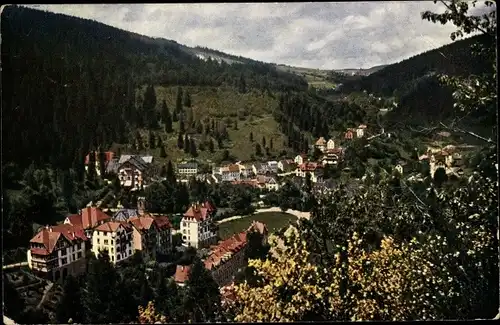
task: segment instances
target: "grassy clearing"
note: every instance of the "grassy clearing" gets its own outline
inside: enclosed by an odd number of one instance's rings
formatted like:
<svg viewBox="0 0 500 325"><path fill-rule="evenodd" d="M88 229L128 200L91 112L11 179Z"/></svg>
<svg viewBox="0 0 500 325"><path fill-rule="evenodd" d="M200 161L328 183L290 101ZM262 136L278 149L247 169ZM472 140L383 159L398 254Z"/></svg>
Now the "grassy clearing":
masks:
<svg viewBox="0 0 500 325"><path fill-rule="evenodd" d="M219 235L221 239L225 239L239 232L246 230L251 224L253 220L262 222L266 224L268 228L270 233L271 233L280 229L292 222L297 220L296 216L287 213L279 212L263 212L239 219L237 219L222 223L219 226Z"/></svg>
<svg viewBox="0 0 500 325"><path fill-rule="evenodd" d="M270 152L272 156L279 154L284 148L285 136L278 130L278 125L272 116L272 112L278 104L276 96L265 93L253 91L242 95L232 88L198 87L182 87L184 92L188 91L191 95L192 107L195 119L200 120L211 118L228 123L229 141L224 142L224 149L218 149L215 139L215 153L210 153L207 147L205 151L198 150L198 159L205 161L215 161L220 159L224 150L229 150L230 154L241 160L249 160L254 158L256 142L262 145L262 140L264 136L268 147L272 138L273 148ZM183 150L177 148L179 122L173 122L174 133L166 134L162 128L153 132L159 135L166 147L167 158L159 158L160 149L145 149L143 153L152 154L158 162L163 163L169 160L175 162L192 157L188 154L184 154ZM164 99L172 113L175 106L178 87L163 87L159 86L155 88L158 104ZM196 141L198 148L202 136L197 134L192 136ZM143 139L147 142L147 130L142 130ZM254 142L250 142L250 133L253 133ZM237 115L242 111L246 112L244 117ZM237 129L234 125L237 120Z"/></svg>

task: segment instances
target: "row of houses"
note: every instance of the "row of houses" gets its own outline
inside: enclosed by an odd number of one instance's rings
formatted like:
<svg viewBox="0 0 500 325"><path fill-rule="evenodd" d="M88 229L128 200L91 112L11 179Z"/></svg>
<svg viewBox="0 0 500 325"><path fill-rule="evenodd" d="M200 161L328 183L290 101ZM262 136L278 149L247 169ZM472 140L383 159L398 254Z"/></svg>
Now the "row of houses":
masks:
<svg viewBox="0 0 500 325"><path fill-rule="evenodd" d="M210 246L210 252L203 262L206 269L210 271L219 288L225 286L233 281L234 277L239 270L246 266L246 251L248 243L247 235L251 232L259 232L262 236L262 245L266 245L268 238L268 231L267 226L263 223L254 221L247 230L236 234L225 240L221 241L216 245ZM174 277L174 281L182 287L189 278L191 266L178 265Z"/></svg>
<svg viewBox="0 0 500 325"><path fill-rule="evenodd" d="M88 257L92 254L98 256L101 251L107 251L112 264L116 265L128 259L136 252L141 252L146 259L158 254L168 254L172 249L172 226L167 216L154 216L150 214L137 214L124 217L123 213L118 213L112 217L95 207L86 207L77 214L68 216L62 224L43 227L30 241L30 245L27 255L28 265L33 272L52 281L63 279L69 274L75 275L85 272Z"/></svg>

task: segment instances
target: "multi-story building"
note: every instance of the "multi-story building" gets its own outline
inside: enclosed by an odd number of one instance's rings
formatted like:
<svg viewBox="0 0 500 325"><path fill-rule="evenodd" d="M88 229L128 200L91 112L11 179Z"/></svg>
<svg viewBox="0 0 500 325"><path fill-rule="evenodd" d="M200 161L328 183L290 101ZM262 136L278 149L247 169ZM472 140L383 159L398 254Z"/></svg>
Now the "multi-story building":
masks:
<svg viewBox="0 0 500 325"><path fill-rule="evenodd" d="M276 161L268 161L267 164L269 168L272 173L277 173L279 168L278 167L278 162Z"/></svg>
<svg viewBox="0 0 500 325"><path fill-rule="evenodd" d="M84 231L81 227L64 224L54 226L47 226L40 230L30 241L30 247L27 253L27 259L30 269L36 274L52 281L56 281L66 278L67 275L77 275L86 271L86 258L87 244L89 240Z"/></svg>
<svg viewBox="0 0 500 325"><path fill-rule="evenodd" d="M147 215L143 215L131 217L128 221L133 226L133 251L142 251L144 258L155 257L157 253L165 254L171 251L172 247L171 230L171 225L167 217L164 216L154 217L148 214Z"/></svg>
<svg viewBox="0 0 500 325"><path fill-rule="evenodd" d="M240 168L241 167L236 164L231 164L220 168L220 172L222 177L222 181L230 182L236 180L240 180L241 177L240 172Z"/></svg>
<svg viewBox="0 0 500 325"><path fill-rule="evenodd" d="M233 281L234 276L238 271L240 269L246 265L246 256L245 251L247 244L247 232L244 231L223 241L213 249L209 256L204 261L205 268L211 272L214 279L220 287L228 284Z"/></svg>
<svg viewBox="0 0 500 325"><path fill-rule="evenodd" d="M194 162L186 162L177 165L177 174L182 178L189 178L198 174L198 163Z"/></svg>
<svg viewBox="0 0 500 325"><path fill-rule="evenodd" d="M145 157L138 156L122 155L119 160L117 169L120 182L120 186L133 190L137 190L143 187L148 185L148 169L152 163L153 157L151 156L143 156Z"/></svg>
<svg viewBox="0 0 500 325"><path fill-rule="evenodd" d="M114 265L129 258L133 255L133 230L131 225L125 222L117 221L109 221L100 225L94 229L92 239L92 252L98 257L100 251L108 250L110 261Z"/></svg>
<svg viewBox="0 0 500 325"><path fill-rule="evenodd" d="M270 191L277 191L279 188L279 184L274 177L266 177L265 188Z"/></svg>
<svg viewBox="0 0 500 325"><path fill-rule="evenodd" d="M342 158L343 153L342 148L335 148L333 149L327 149L325 155L321 158L321 162L325 165L330 164L335 165L339 163L339 162Z"/></svg>
<svg viewBox="0 0 500 325"><path fill-rule="evenodd" d="M86 236L90 239L92 238L93 230L96 227L107 221L111 220L111 217L98 208L94 207L86 207L81 210L79 214L70 215L64 220L64 224L67 224L81 228L85 231Z"/></svg>
<svg viewBox="0 0 500 325"><path fill-rule="evenodd" d="M295 161L290 159L285 159L287 160L280 160L278 163L278 170L284 173L290 172L295 170Z"/></svg>
<svg viewBox="0 0 500 325"><path fill-rule="evenodd" d="M296 176L304 178L308 172L311 176L311 180L313 183L320 182L322 176L323 166L320 164L309 162L298 166L296 170Z"/></svg>
<svg viewBox="0 0 500 325"><path fill-rule="evenodd" d="M173 227L168 217L166 216L155 216L155 219L157 227L157 240L156 249L157 253L164 255L168 254L168 253L172 252L173 248L172 237L172 231Z"/></svg>
<svg viewBox="0 0 500 325"><path fill-rule="evenodd" d="M326 148L327 144L326 139L325 141L324 137L320 137L316 142L315 144L315 148L319 149L322 152L324 152Z"/></svg>
<svg viewBox="0 0 500 325"><path fill-rule="evenodd" d="M362 124L361 125L360 124L356 130L356 134L357 138L361 138L364 137L365 131L367 127L366 125Z"/></svg>
<svg viewBox="0 0 500 325"><path fill-rule="evenodd" d="M329 139L326 146L326 149L329 150L335 149L335 141L333 139Z"/></svg>
<svg viewBox="0 0 500 325"><path fill-rule="evenodd" d="M356 132L356 129L348 128L345 133L344 138L347 140L352 140L354 137L354 132Z"/></svg>
<svg viewBox="0 0 500 325"><path fill-rule="evenodd" d="M216 241L217 237L217 228L212 217L216 211L214 206L209 202L207 201L201 204L195 202L186 212L181 220L180 231L182 234L182 238L187 245L197 248L208 246Z"/></svg>
<svg viewBox="0 0 500 325"><path fill-rule="evenodd" d="M306 162L307 162L307 155L305 154L299 154L301 155L297 155L294 159L295 164L300 165Z"/></svg>
<svg viewBox="0 0 500 325"><path fill-rule="evenodd" d="M211 247L211 251L204 261L205 268L210 271L217 284L222 287L232 282L236 274L242 267L246 266L247 260L246 256L247 238L247 233L254 231L262 234L262 245L267 245L268 241L268 231L267 226L263 223L254 221L247 230L237 234L221 242L217 245ZM188 266L178 265L174 277L175 282L182 287L189 277L191 268Z"/></svg>

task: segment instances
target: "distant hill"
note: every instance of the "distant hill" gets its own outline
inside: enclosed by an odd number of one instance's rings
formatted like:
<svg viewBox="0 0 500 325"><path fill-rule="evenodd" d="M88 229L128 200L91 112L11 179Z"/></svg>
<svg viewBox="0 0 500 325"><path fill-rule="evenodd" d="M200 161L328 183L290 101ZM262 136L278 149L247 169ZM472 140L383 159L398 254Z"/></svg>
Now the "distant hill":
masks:
<svg viewBox="0 0 500 325"><path fill-rule="evenodd" d="M1 55L3 92L2 97L3 119L10 122L3 125L3 161L13 161L25 166L33 161L38 164L51 163L65 167L80 165L82 155L91 148L106 147L114 142L125 143L136 128L143 128L144 120L155 116L144 111L143 99L137 90L148 84L166 88L179 86L229 89L231 102L239 105L232 107L232 115L237 116L239 110L246 111L239 103L254 102L247 96L269 96L272 103L274 94L281 91L302 92L307 91L308 85L304 78L278 69L273 65L200 47L191 48L170 40L148 37L116 28L91 20L12 5L4 8L1 19L2 39ZM162 96L158 96L156 107L159 111ZM219 101L215 95L213 102L216 110ZM222 107L221 111L227 111L228 107ZM209 90L200 93L210 94ZM275 128L269 134L277 132Z"/></svg>
<svg viewBox="0 0 500 325"><path fill-rule="evenodd" d="M441 85L437 78L440 73L455 76L464 76L482 73L491 69L492 63L485 58L471 55L471 47L478 42L490 46L495 46L491 39L486 36L481 35L454 42L436 49L425 52L404 60L400 62L383 67L379 70L367 76L347 81L343 85L340 91L344 94L364 91L370 94L387 98L392 98L399 103L398 108L391 113L395 119L404 119L427 122L437 118L442 119L449 117L456 113L453 109L453 102L450 89Z"/></svg>
<svg viewBox="0 0 500 325"><path fill-rule="evenodd" d="M380 65L365 69L336 69L332 71L352 75L356 75L367 76L376 72L388 66L389 65Z"/></svg>

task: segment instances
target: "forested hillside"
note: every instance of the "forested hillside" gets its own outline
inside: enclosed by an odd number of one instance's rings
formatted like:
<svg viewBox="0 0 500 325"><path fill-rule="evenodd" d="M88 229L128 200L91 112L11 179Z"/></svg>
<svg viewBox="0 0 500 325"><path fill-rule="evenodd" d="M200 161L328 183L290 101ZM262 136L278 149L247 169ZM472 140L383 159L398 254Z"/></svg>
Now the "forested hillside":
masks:
<svg viewBox="0 0 500 325"><path fill-rule="evenodd" d="M479 44L487 48L495 46L495 40L487 35L481 35L454 42L448 45L419 54L395 64L389 65L374 73L359 79L347 80L342 87L342 93L346 94L356 91L364 91L379 96L394 98L399 107L391 114L393 119L399 119L403 116L408 120L422 122L426 122L437 119L444 119L457 114L453 109L452 90L438 81L438 75L445 74L451 76L464 76L481 74L491 69L492 64L491 59L484 55L473 55L471 50Z"/></svg>
<svg viewBox="0 0 500 325"><path fill-rule="evenodd" d="M235 87L240 90L259 89L270 91L299 91L307 89L307 83L300 77L276 70L272 65L255 62L242 64L227 64L198 58L177 42L149 38L108 26L94 21L10 5L2 13L2 74L3 92L2 101L4 124L2 132L4 143L3 162L14 161L22 166L31 163L51 163L59 167L66 168L80 164L84 153L90 148L107 147L114 141L123 142L137 124L136 90L145 83L157 85L224 86Z"/></svg>

